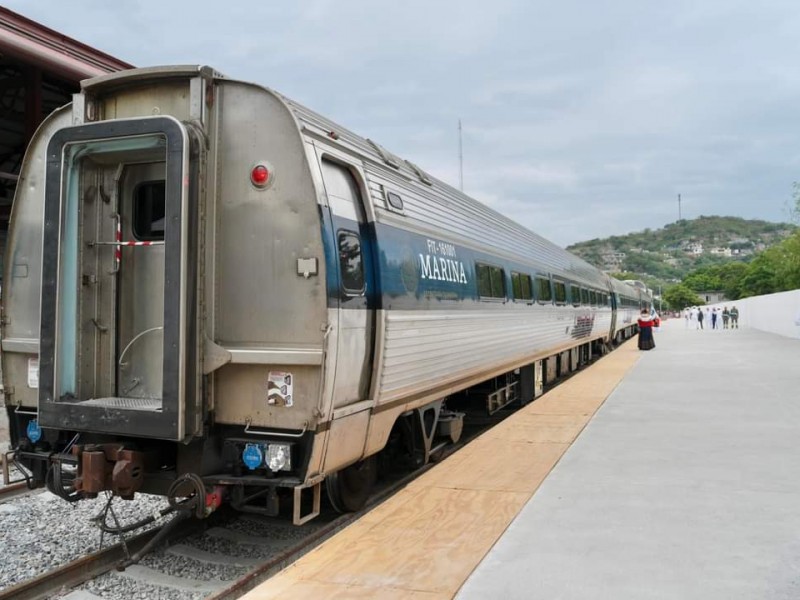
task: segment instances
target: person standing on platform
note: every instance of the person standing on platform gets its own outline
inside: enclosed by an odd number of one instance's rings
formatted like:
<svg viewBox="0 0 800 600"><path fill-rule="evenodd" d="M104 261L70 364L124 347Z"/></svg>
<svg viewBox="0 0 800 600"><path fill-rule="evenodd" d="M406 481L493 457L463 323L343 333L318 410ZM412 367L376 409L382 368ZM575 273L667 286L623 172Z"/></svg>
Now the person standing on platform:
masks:
<svg viewBox="0 0 800 600"><path fill-rule="evenodd" d="M739 313L738 309L734 306L733 305L730 311L731 324L731 328L737 328L738 330L738 323Z"/></svg>
<svg viewBox="0 0 800 600"><path fill-rule="evenodd" d="M723 323L723 329L728 329L729 325L730 316L730 312L727 307L726 305L723 309L722 315Z"/></svg>
<svg viewBox="0 0 800 600"><path fill-rule="evenodd" d="M688 307L684 310L685 329L689 329L691 311Z"/></svg>
<svg viewBox="0 0 800 600"><path fill-rule="evenodd" d="M711 328L712 330L717 329L717 324L718 316L717 309L718 308L714 307L711 314Z"/></svg>
<svg viewBox="0 0 800 600"><path fill-rule="evenodd" d="M702 308L698 308L697 313L697 329L701 330L704 329L703 324L704 318L704 314Z"/></svg>
<svg viewBox="0 0 800 600"><path fill-rule="evenodd" d="M639 331L638 338L638 346L639 350L652 350L655 346L653 332L654 321L647 309L642 309L640 317L638 320Z"/></svg>

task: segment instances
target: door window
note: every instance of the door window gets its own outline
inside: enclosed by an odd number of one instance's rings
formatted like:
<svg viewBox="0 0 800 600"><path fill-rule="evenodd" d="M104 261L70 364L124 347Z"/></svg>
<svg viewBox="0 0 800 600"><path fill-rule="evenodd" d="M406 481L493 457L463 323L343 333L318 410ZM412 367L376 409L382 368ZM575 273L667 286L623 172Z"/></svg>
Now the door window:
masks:
<svg viewBox="0 0 800 600"><path fill-rule="evenodd" d="M138 240L147 241L157 241L164 240L165 226L165 181L151 181L138 184L133 193L133 234Z"/></svg>
<svg viewBox="0 0 800 600"><path fill-rule="evenodd" d="M338 235L338 247L341 275L342 287L348 294L355 295L363 293L365 288L364 274L361 247L361 243L359 235L354 232L346 231L340 231Z"/></svg>

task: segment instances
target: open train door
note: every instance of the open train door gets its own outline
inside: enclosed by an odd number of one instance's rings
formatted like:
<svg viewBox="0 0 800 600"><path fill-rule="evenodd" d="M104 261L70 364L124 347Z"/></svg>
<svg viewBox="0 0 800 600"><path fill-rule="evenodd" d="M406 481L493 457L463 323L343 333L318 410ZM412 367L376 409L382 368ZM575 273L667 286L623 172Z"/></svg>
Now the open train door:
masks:
<svg viewBox="0 0 800 600"><path fill-rule="evenodd" d="M196 258L196 160L192 160L193 135L183 124L168 116L86 124L59 130L49 144L46 178L42 292L39 418L41 426L122 435L126 434L178 441L197 432L201 424L197 373Z"/></svg>

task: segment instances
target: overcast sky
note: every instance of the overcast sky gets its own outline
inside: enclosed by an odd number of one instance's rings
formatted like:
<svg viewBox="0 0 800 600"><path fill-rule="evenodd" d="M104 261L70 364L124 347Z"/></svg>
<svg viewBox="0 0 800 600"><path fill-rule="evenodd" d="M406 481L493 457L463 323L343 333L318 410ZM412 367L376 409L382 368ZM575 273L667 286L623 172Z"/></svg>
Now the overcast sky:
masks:
<svg viewBox="0 0 800 600"><path fill-rule="evenodd" d="M644 1L436 0L277 0L212 2L208 0L74 0L2 0L5 7L137 66L197 63L208 64L230 77L254 81L279 91L420 166L458 188L458 118L463 121L464 191L559 245L661 226L678 219L677 194L681 193L683 217L729 215L785 222L794 180L800 180L800 73L796 53L800 40L800 5L797 1L677 0L669 3Z"/></svg>

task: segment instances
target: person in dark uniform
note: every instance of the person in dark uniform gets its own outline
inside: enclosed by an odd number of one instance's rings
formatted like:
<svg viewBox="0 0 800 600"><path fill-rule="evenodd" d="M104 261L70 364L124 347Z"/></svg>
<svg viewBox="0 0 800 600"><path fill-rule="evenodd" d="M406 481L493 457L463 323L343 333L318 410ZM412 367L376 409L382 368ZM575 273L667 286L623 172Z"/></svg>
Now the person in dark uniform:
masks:
<svg viewBox="0 0 800 600"><path fill-rule="evenodd" d="M638 348L641 350L650 350L655 348L653 329L654 323L648 310L646 309L642 309L640 317L638 320L639 331L638 340Z"/></svg>
<svg viewBox="0 0 800 600"><path fill-rule="evenodd" d="M730 311L731 325L731 329L734 328L738 328L739 311L738 310L735 306L733 306Z"/></svg>

